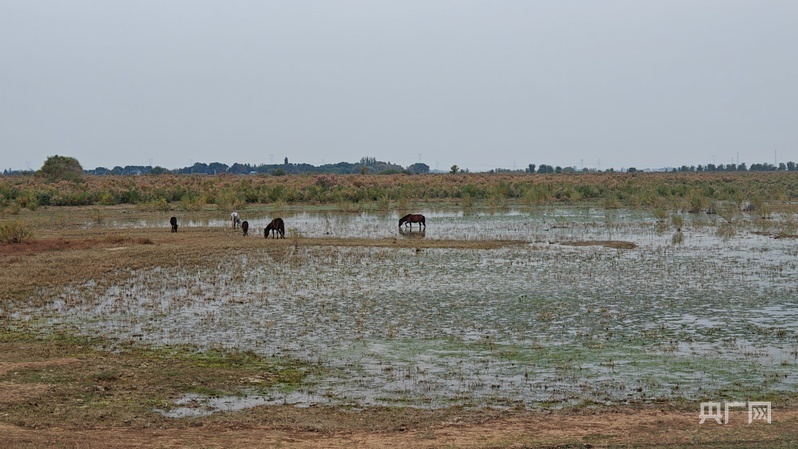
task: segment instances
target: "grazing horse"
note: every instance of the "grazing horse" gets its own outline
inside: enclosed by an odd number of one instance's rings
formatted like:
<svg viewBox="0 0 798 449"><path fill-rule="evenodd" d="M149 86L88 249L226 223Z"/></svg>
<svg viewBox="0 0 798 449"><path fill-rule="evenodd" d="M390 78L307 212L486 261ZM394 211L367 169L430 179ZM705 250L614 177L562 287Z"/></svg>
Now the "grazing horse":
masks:
<svg viewBox="0 0 798 449"><path fill-rule="evenodd" d="M241 224L241 221L238 213L237 212L233 212L231 213L231 217L232 225L233 229L236 229L238 224Z"/></svg>
<svg viewBox="0 0 798 449"><path fill-rule="evenodd" d="M172 230L172 232L176 232L178 231L178 227L177 218L173 216L173 217L170 218L170 222Z"/></svg>
<svg viewBox="0 0 798 449"><path fill-rule="evenodd" d="M272 231L273 238L278 238L279 234L279 237L284 238L285 230L284 222L282 218L275 218L270 222L264 230L264 237L268 239L269 232Z"/></svg>
<svg viewBox="0 0 798 449"><path fill-rule="evenodd" d="M246 220L241 223L241 228L243 232L243 235L246 236L248 235L248 226L249 228L248 220L247 222Z"/></svg>
<svg viewBox="0 0 798 449"><path fill-rule="evenodd" d="M420 214L408 214L399 219L399 228L404 224L405 226L410 225L410 229L412 230L412 223L419 223L419 231L422 225L426 228L425 221L425 217Z"/></svg>

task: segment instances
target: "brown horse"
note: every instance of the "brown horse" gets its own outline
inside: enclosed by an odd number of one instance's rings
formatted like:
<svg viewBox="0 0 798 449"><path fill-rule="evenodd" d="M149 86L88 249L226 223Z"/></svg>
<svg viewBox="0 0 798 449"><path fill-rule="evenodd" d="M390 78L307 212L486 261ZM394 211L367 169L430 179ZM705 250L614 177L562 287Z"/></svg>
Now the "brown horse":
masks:
<svg viewBox="0 0 798 449"><path fill-rule="evenodd" d="M275 218L270 222L264 230L264 238L268 238L269 232L272 231L273 238L284 238L285 230L284 222L282 218Z"/></svg>
<svg viewBox="0 0 798 449"><path fill-rule="evenodd" d="M412 223L419 223L419 231L422 225L426 228L425 221L425 217L420 214L408 214L399 219L399 228L404 224L405 226L410 225L410 229L412 230Z"/></svg>
<svg viewBox="0 0 798 449"><path fill-rule="evenodd" d="M246 236L248 235L248 226L249 228L248 220L247 222L246 220L241 223L241 228L243 232L243 235Z"/></svg>
<svg viewBox="0 0 798 449"><path fill-rule="evenodd" d="M172 228L172 232L176 232L178 231L178 227L177 218L173 216L173 217L170 218L170 223Z"/></svg>

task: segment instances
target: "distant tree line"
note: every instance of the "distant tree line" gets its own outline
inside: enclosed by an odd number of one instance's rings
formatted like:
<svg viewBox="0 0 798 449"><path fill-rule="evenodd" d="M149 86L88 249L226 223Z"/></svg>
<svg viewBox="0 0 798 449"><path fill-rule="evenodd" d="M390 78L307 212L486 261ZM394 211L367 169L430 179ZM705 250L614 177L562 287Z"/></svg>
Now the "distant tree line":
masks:
<svg viewBox="0 0 798 449"><path fill-rule="evenodd" d="M774 171L798 171L798 164L791 161L784 163L779 163L778 166L768 163L757 163L753 164L749 167L744 163L736 164L732 163L715 165L715 164L683 166L659 171L682 172L743 172L747 171L751 172ZM579 172L588 173L595 173L601 171L599 170L585 168L578 170L574 167L565 167L542 164L538 166L535 164L530 164L523 171L527 173L537 173L541 174L558 173L575 173ZM520 172L521 170L496 169L491 171L491 173L507 173ZM640 171L632 166L624 171L632 173ZM603 171L606 172L615 172L615 168L610 168Z"/></svg>
<svg viewBox="0 0 798 449"><path fill-rule="evenodd" d="M425 174L430 172L430 167L423 163L415 163L406 167L388 162L379 161L372 157L364 157L358 162L341 162L316 166L304 163L290 163L286 157L283 164L261 164L235 163L231 165L215 162L209 164L198 162L190 166L171 170L160 166L146 166L138 165L116 166L110 169L105 167L83 170L84 174L101 175L147 175L170 174L199 174L214 175L227 173L239 175L254 174L264 174L276 176L295 174ZM792 161L776 165L771 163L754 163L749 166L745 163L694 165L677 167L653 171L688 172L723 172L798 171L798 164ZM534 173L538 174L615 172L614 167L603 170L588 168L578 169L572 166L554 166L546 164L529 164L525 169L507 169L499 168L488 171L488 173ZM50 158L39 173L45 174L64 164L74 161L72 172L75 173L74 166L81 167L74 158L55 156ZM3 175L13 175L34 174L32 170L11 170L5 169ZM466 170L460 169L457 165L453 165L449 173L470 173ZM641 170L631 167L619 171L636 172Z"/></svg>
<svg viewBox="0 0 798 449"><path fill-rule="evenodd" d="M681 166L678 170L674 168L672 171L687 172L721 172L744 171L794 171L798 170L798 167L795 162L789 161L791 162L781 163L777 166L769 163L758 163L752 164L748 168L745 163L735 164L734 163L717 165L713 164L708 164L705 166L700 165L696 166Z"/></svg>
<svg viewBox="0 0 798 449"><path fill-rule="evenodd" d="M188 167L170 170L161 167L141 166L118 166L111 169L100 167L90 170L86 170L86 174L105 175L135 175L168 173L175 174L204 174L213 175L226 173L239 175L252 174L266 174L276 176L292 174L356 174L360 173L383 174L405 173L416 174L422 174L429 173L430 169L428 165L421 163L416 163L405 168L400 165L379 161L372 157L365 157L356 163L342 162L317 166L304 163L289 163L287 158L280 164L261 164L235 163L231 165L215 162L209 164L198 162Z"/></svg>

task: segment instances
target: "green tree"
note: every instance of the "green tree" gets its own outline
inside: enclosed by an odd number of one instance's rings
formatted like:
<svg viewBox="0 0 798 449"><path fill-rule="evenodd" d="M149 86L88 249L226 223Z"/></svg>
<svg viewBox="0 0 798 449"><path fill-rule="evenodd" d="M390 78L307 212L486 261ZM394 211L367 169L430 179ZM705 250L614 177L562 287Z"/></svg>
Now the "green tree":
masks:
<svg viewBox="0 0 798 449"><path fill-rule="evenodd" d="M165 168L160 166L156 166L151 169L150 174L155 175L167 174L170 173L168 169Z"/></svg>
<svg viewBox="0 0 798 449"><path fill-rule="evenodd" d="M459 172L460 170L458 166L457 165L453 165L450 169L450 173L453 174L455 174Z"/></svg>
<svg viewBox="0 0 798 449"><path fill-rule="evenodd" d="M47 158L41 169L36 174L45 178L49 181L69 180L70 181L81 181L83 177L83 168L76 158L63 156L54 155Z"/></svg>
<svg viewBox="0 0 798 449"><path fill-rule="evenodd" d="M429 173L430 169L430 168L427 164L421 163L417 163L410 165L407 169L408 172L414 174L424 174Z"/></svg>

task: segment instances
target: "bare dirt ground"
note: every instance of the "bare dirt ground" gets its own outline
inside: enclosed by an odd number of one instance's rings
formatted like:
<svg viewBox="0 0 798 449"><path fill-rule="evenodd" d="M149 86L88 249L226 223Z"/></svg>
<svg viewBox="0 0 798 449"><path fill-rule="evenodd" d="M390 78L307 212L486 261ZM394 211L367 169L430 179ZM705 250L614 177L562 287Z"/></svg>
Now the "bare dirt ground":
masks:
<svg viewBox="0 0 798 449"><path fill-rule="evenodd" d="M771 425L762 423L746 424L744 413L735 416L736 421L724 426L708 422L699 426L697 413L635 409L624 411L596 411L592 413L529 413L489 420L483 423L460 424L456 422L440 423L426 428L384 432L346 431L323 433L251 424L209 424L198 427L162 427L155 429L113 427L93 429L74 429L54 427L42 429L28 429L0 422L0 445L9 448L69 447L80 448L194 447L213 448L392 448L399 447L422 448L521 448L544 447L794 447L798 442L798 412L794 410L774 410L776 417Z"/></svg>

